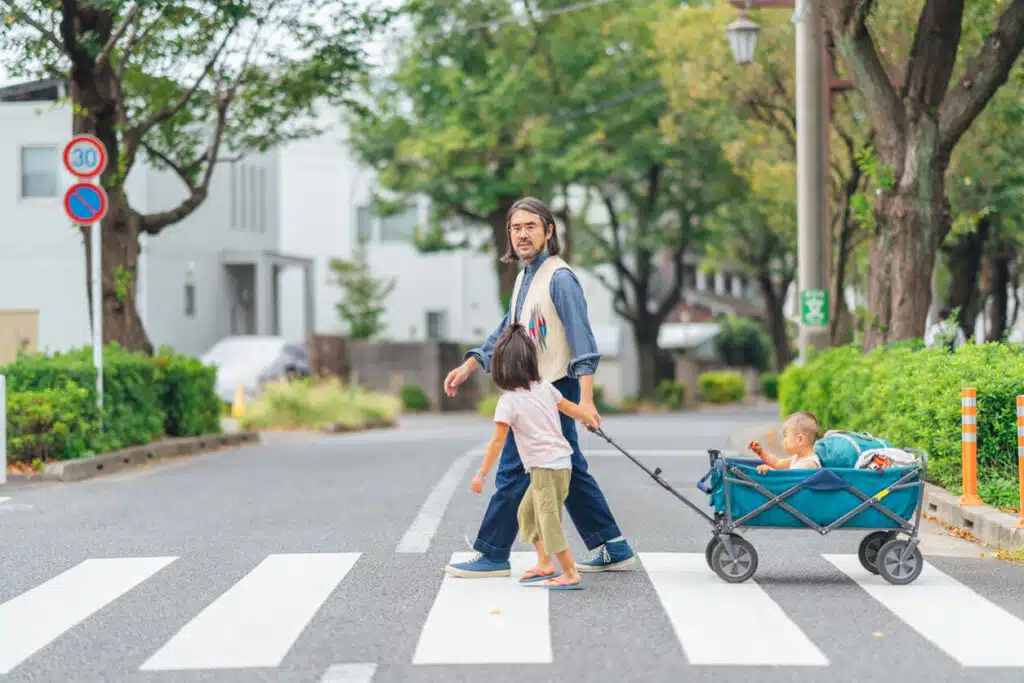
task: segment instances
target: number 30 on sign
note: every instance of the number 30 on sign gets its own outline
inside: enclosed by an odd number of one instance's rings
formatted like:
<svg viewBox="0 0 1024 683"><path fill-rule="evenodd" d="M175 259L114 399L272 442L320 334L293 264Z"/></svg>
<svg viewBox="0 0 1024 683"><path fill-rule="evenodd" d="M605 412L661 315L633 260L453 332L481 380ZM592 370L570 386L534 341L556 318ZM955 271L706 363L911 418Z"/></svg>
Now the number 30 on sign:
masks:
<svg viewBox="0 0 1024 683"><path fill-rule="evenodd" d="M89 135L81 135L73 138L64 148L63 159L64 165L68 172L75 176L86 179L96 177L104 171L107 163L107 155L104 146L96 137Z"/></svg>

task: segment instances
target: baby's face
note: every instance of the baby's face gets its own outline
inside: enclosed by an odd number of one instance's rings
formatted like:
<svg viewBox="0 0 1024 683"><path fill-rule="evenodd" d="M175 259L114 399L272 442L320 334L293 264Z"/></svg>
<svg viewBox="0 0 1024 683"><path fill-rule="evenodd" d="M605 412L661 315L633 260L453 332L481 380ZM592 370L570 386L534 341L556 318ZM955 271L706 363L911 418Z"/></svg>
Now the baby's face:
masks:
<svg viewBox="0 0 1024 683"><path fill-rule="evenodd" d="M787 454L794 454L806 448L807 440L805 435L796 431L789 425L784 425L782 429L782 445Z"/></svg>

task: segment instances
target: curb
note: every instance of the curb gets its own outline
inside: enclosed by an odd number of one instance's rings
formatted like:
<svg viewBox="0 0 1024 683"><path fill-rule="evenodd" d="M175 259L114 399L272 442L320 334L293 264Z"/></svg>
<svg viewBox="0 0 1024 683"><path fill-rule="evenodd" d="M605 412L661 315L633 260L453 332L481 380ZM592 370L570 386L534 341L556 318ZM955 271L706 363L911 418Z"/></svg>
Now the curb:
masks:
<svg viewBox="0 0 1024 683"><path fill-rule="evenodd" d="M72 482L121 471L128 468L172 457L213 450L225 446L232 446L250 443L259 443L259 434L255 432L238 432L223 434L212 434L196 437L188 437L169 439L131 447L86 458L69 460L48 464L38 479L44 481Z"/></svg>
<svg viewBox="0 0 1024 683"><path fill-rule="evenodd" d="M988 505L972 506L961 505L957 496L930 482L926 482L922 504L922 513L934 517L940 522L970 533L977 540L988 547L999 550L1013 550L1024 547L1024 529L1015 528L1019 516L1003 512ZM781 455L777 441L771 436L777 433L777 425L765 425L740 431L730 439L733 448L742 453L751 439L758 439L765 448L774 454Z"/></svg>

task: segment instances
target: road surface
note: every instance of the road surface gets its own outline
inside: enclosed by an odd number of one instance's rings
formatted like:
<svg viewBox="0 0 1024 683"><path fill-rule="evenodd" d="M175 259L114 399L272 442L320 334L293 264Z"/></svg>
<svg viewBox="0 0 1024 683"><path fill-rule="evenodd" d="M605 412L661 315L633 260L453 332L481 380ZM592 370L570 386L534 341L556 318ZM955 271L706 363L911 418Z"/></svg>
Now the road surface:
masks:
<svg viewBox="0 0 1024 683"><path fill-rule="evenodd" d="M1024 669L1024 567L989 558L982 547L940 534L930 524L923 544L928 566L913 586L893 587L859 569L855 554L860 533L754 530L746 534L761 556L756 578L740 586L723 583L704 564L708 525L607 443L590 433L582 436L591 466L642 563L635 571L584 576L584 591L555 593L516 585L516 579L447 579L440 570L453 555L466 555L487 501L467 490L490 426L478 417L434 417L413 419L399 431L301 437L274 434L265 444L188 458L74 484L9 485L0 490L0 662L2 681L236 682L253 681L353 683L550 680L743 682L899 680L903 682L968 681L1020 683ZM606 433L704 507L706 499L694 486L707 467L705 448L728 448L730 432L777 418L772 412L744 408L662 416L606 417ZM529 548L517 546L514 573L529 566ZM575 554L587 556L571 523L567 523Z"/></svg>

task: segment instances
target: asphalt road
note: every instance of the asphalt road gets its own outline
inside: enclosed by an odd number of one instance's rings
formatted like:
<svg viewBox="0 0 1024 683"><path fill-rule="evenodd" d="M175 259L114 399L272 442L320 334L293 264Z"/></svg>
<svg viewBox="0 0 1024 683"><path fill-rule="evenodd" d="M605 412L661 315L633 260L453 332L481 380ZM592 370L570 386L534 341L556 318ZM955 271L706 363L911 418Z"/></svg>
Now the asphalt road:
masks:
<svg viewBox="0 0 1024 683"><path fill-rule="evenodd" d="M0 486L0 635L0 681L192 682L197 681L374 682L564 680L641 681L974 681L1018 683L1024 675L1024 567L980 556L983 548L939 534L930 524L923 543L929 568L912 586L891 586L859 569L855 554L861 533L754 530L745 534L761 555L755 579L740 585L725 584L706 567L703 552L710 535L706 523L598 436L582 436L592 469L643 564L634 571L584 576L584 591L554 593L516 585L516 579L447 579L440 570L474 535L487 499L467 490L490 426L479 418L415 418L398 431L307 438L274 434L265 444L194 457L74 484ZM729 433L776 418L772 412L743 409L654 417L606 417L605 432L701 505L707 501L694 485L707 469L706 448L729 448ZM529 548L516 547L515 572L529 565ZM567 523L575 554L587 556L571 524Z"/></svg>

